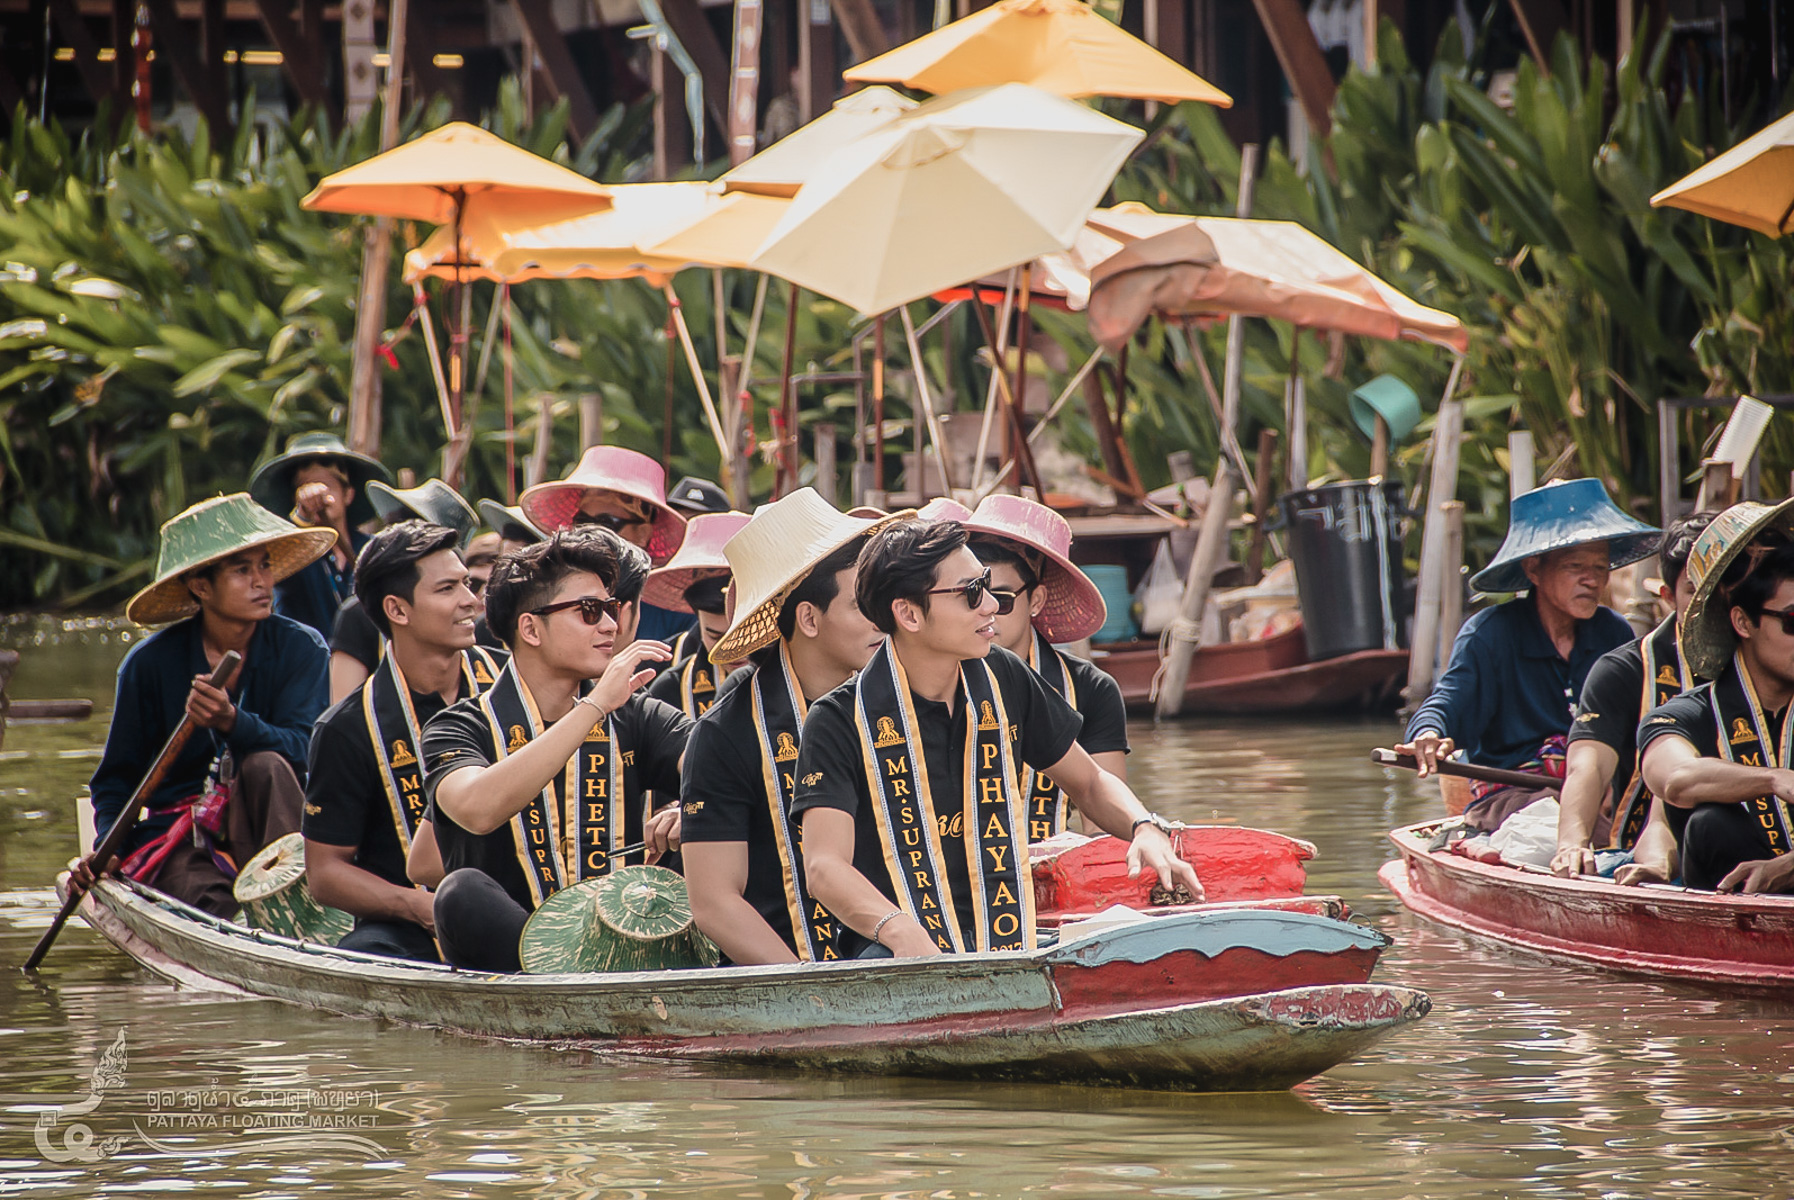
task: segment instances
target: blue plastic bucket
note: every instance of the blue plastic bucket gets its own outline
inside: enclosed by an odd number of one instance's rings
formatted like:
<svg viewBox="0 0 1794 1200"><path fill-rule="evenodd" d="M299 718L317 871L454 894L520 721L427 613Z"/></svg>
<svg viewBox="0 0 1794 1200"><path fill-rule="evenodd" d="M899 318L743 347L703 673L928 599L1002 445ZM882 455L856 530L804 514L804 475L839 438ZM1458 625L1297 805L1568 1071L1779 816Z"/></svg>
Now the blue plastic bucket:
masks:
<svg viewBox="0 0 1794 1200"><path fill-rule="evenodd" d="M1107 609L1107 618L1104 625L1092 636L1092 641L1100 643L1130 641L1138 637L1139 629L1132 612L1133 596L1128 586L1127 569L1119 565L1091 565L1082 568L1101 594Z"/></svg>

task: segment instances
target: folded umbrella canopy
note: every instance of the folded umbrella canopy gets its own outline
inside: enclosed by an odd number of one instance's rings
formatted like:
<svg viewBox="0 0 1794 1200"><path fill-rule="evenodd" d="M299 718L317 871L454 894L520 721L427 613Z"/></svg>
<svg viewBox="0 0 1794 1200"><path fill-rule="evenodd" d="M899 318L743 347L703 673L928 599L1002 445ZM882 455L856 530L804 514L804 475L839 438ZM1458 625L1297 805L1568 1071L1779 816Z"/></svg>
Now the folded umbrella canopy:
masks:
<svg viewBox="0 0 1794 1200"><path fill-rule="evenodd" d="M1135 225L1176 221L1169 230L1133 243L1095 267L1087 316L1093 336L1111 351L1126 343L1149 316L1178 317L1254 316L1285 320L1299 326L1392 340L1405 339L1429 342L1463 352L1468 333L1455 316L1419 304L1308 230L1292 222L1210 217L1173 218L1136 211L1111 220Z"/></svg>
<svg viewBox="0 0 1794 1200"><path fill-rule="evenodd" d="M751 265L875 315L950 286L1070 248L1091 211L1143 134L1139 130L1064 98L1016 83L939 96L829 154L799 191Z"/></svg>
<svg viewBox="0 0 1794 1200"><path fill-rule="evenodd" d="M769 196L791 197L829 155L916 107L919 103L887 87L875 86L855 91L837 101L828 111L719 177L725 192L751 192Z"/></svg>
<svg viewBox="0 0 1794 1200"><path fill-rule="evenodd" d="M937 94L1004 83L1022 83L1071 98L1102 96L1176 102L1191 100L1228 108L1233 103L1228 95L1077 0L1000 0L991 6L844 71L843 78L850 82L891 82Z"/></svg>
<svg viewBox="0 0 1794 1200"><path fill-rule="evenodd" d="M1787 115L1652 197L1651 205L1677 207L1779 238L1794 228L1794 114Z"/></svg>

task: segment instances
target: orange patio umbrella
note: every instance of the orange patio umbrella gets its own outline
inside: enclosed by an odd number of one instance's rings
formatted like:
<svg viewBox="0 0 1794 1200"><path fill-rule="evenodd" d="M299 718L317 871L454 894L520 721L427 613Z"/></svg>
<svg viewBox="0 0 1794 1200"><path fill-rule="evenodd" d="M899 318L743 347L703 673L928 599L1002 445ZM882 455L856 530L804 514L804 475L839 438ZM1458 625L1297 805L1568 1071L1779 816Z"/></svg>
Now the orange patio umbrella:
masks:
<svg viewBox="0 0 1794 1200"><path fill-rule="evenodd" d="M1794 228L1794 114L1787 115L1651 198L1651 205L1677 207L1779 238Z"/></svg>
<svg viewBox="0 0 1794 1200"><path fill-rule="evenodd" d="M938 95L967 88L1006 83L1023 83L1070 98L1105 96L1175 103L1188 100L1230 108L1231 97L1093 10L1081 0L1002 0L842 73L848 82L892 82Z"/></svg>

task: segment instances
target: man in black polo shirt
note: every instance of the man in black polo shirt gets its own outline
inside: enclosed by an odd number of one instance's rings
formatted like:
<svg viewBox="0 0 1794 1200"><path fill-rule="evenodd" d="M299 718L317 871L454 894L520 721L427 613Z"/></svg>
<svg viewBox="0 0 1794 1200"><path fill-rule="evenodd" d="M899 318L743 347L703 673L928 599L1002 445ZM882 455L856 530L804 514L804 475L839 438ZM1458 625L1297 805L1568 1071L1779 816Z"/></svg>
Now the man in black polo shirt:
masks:
<svg viewBox="0 0 1794 1200"><path fill-rule="evenodd" d="M1794 499L1772 507L1747 501L1722 512L1696 540L1688 567L1695 577L1694 594L1683 623L1683 648L1693 672L1713 680L1654 709L1638 732L1645 785L1664 800L1672 828L1679 834L1683 880L1692 888L1763 893L1794 891L1794 855L1790 855L1790 802L1794 802L1794 728L1786 716L1794 690Z"/></svg>
<svg viewBox="0 0 1794 1200"><path fill-rule="evenodd" d="M386 651L369 680L322 716L311 736L309 777L302 829L306 841L307 885L319 902L353 914L356 928L338 944L348 949L400 958L436 961L431 895L407 879L407 855L435 855L432 827L426 819L419 750L422 726L449 704L494 685L505 659L474 645L474 622L481 606L467 584L468 572L456 550L461 535L453 528L409 519L375 534L358 556L355 579L356 600L386 641Z"/></svg>
<svg viewBox="0 0 1794 1200"><path fill-rule="evenodd" d="M840 924L806 892L799 837L789 811L803 718L809 703L851 678L885 638L857 608L854 596L857 557L869 533L887 522L843 516L808 487L765 507L725 545L726 560L734 574L738 599L735 618L711 652L725 662L747 657L752 665L738 674L693 728L682 791L682 848L693 915L700 929L737 965L842 958Z"/></svg>
<svg viewBox="0 0 1794 1200"><path fill-rule="evenodd" d="M890 638L854 680L815 702L805 721L793 808L803 828L806 879L813 895L857 935L843 940L855 952L912 956L964 950L1030 949L1035 945L1033 895L1027 857L1027 817L1016 760L1051 775L1089 822L1130 842L1130 872L1152 871L1167 890L1180 885L1197 901L1204 895L1194 871L1174 853L1164 820L1148 813L1124 783L1101 769L1075 741L1082 719L1022 661L994 644L1000 600L990 592L990 573L967 547L966 527L957 522L901 521L876 532L859 558L856 597L862 611Z"/></svg>
<svg viewBox="0 0 1794 1200"><path fill-rule="evenodd" d="M569 884L608 873L626 845L645 840L653 852L677 843L677 805L649 818L643 803L651 789L674 797L690 723L678 710L638 694L669 654L660 642L640 641L616 650L618 604L613 595L622 545L612 532L594 529L564 531L499 561L487 590L487 620L512 649L512 659L490 691L447 708L424 731L425 788L445 876L435 895L434 919L444 958L452 964L489 971L518 971L518 937L529 914L546 896Z"/></svg>
<svg viewBox="0 0 1794 1200"><path fill-rule="evenodd" d="M1704 512L1679 519L1666 527L1657 555L1663 587L1659 597L1672 606L1672 614L1647 636L1608 652L1590 669L1567 740L1566 775L1561 794L1557 850L1550 867L1559 876L1596 873L1596 848L1608 846L1632 853L1632 861L1620 864L1612 874L1618 883L1667 882L1675 875L1675 840L1660 802L1653 799L1639 774L1636 734L1643 715L1695 683L1680 647L1680 624L1693 595L1693 578L1685 568L1694 542L1715 515Z"/></svg>

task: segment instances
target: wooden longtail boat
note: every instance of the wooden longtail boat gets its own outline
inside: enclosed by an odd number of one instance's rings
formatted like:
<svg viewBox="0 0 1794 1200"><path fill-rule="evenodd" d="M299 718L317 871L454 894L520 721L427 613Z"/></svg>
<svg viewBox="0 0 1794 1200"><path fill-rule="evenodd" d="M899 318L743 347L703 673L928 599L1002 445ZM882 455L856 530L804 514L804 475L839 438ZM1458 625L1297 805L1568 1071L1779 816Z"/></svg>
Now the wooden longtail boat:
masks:
<svg viewBox="0 0 1794 1200"><path fill-rule="evenodd" d="M1383 866L1378 877L1411 911L1442 924L1555 960L1622 973L1758 991L1794 993L1794 897L1720 894L1659 885L1629 887L1585 878L1568 879L1426 848L1442 822L1430 821L1391 831L1389 836L1401 855Z"/></svg>
<svg viewBox="0 0 1794 1200"><path fill-rule="evenodd" d="M1309 660L1300 626L1263 640L1199 647L1194 653L1182 712L1235 714L1308 712L1389 707L1406 677L1409 656L1407 650L1364 650L1316 662ZM1150 708L1152 683L1161 661L1156 639L1094 646L1092 661L1117 681L1129 709Z"/></svg>
<svg viewBox="0 0 1794 1200"><path fill-rule="evenodd" d="M1431 1001L1421 992L1364 982L1387 939L1372 930L1301 912L1234 908L1167 915L1029 952L584 976L502 976L382 959L302 943L218 920L136 884L108 877L81 902L83 918L138 962L180 984L275 999L348 1015L377 1017L464 1034L723 1063L986 1079L1032 1079L1184 1090L1274 1090L1291 1086L1355 1055L1388 1032L1427 1014Z"/></svg>

